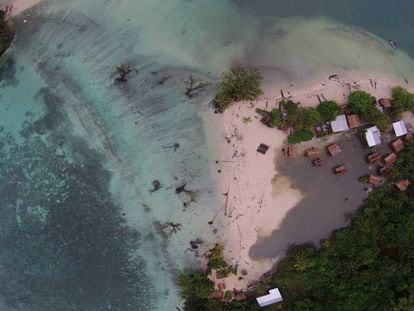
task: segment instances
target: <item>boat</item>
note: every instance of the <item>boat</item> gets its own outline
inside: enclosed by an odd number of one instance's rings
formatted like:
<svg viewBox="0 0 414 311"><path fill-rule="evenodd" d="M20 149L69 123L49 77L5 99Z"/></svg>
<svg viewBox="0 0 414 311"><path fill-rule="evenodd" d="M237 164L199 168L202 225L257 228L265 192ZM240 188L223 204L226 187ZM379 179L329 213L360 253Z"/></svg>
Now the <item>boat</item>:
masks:
<svg viewBox="0 0 414 311"><path fill-rule="evenodd" d="M388 40L388 41L392 48L397 49L397 43L396 42L392 40Z"/></svg>

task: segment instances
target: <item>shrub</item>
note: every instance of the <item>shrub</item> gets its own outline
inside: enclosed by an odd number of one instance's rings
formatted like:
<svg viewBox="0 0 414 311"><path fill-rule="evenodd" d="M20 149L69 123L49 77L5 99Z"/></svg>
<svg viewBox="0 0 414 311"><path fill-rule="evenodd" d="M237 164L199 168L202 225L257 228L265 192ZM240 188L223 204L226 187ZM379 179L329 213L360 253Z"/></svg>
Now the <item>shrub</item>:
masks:
<svg viewBox="0 0 414 311"><path fill-rule="evenodd" d="M214 289L214 284L200 271L196 271L194 272L190 272L179 276L177 282L181 290L181 296L185 299L192 297L196 297L200 299L207 299L208 297Z"/></svg>
<svg viewBox="0 0 414 311"><path fill-rule="evenodd" d="M318 105L317 110L322 118L326 121L331 121L335 120L337 116L341 113L341 107L334 101L324 101Z"/></svg>
<svg viewBox="0 0 414 311"><path fill-rule="evenodd" d="M350 94L348 99L349 101L349 105L351 109L354 113L360 114L363 119L366 119L370 110L371 107L373 107L376 99L370 94L366 92L362 91L355 91Z"/></svg>
<svg viewBox="0 0 414 311"><path fill-rule="evenodd" d="M312 131L304 130L298 130L288 137L288 143L293 144L299 143L304 141L308 141L312 139L314 137L314 133Z"/></svg>
<svg viewBox="0 0 414 311"><path fill-rule="evenodd" d="M393 105L395 110L397 114L400 114L406 111L410 111L414 113L414 94L409 92L404 88L400 86L399 86L392 88L392 93Z"/></svg>
<svg viewBox="0 0 414 311"><path fill-rule="evenodd" d="M228 290L224 293L224 298L226 301L230 301L233 297L232 291Z"/></svg>
<svg viewBox="0 0 414 311"><path fill-rule="evenodd" d="M278 127L281 126L282 122L282 114L279 109L273 109L271 110L272 118L272 123L274 127Z"/></svg>
<svg viewBox="0 0 414 311"><path fill-rule="evenodd" d="M229 107L232 103L247 100L254 100L264 92L261 89L261 83L263 79L261 73L256 69L247 69L239 67L235 67L224 73L216 97L216 106L222 111Z"/></svg>

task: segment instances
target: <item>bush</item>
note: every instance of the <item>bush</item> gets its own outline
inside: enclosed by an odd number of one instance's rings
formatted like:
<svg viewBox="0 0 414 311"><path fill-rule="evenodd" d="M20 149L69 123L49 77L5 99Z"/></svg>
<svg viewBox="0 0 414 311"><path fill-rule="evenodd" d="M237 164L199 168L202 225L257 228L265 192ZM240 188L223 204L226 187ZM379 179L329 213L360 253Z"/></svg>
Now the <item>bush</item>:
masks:
<svg viewBox="0 0 414 311"><path fill-rule="evenodd" d="M207 278L205 274L200 271L192 272L180 275L177 282L181 290L181 294L184 299L187 299L191 297L196 297L200 299L207 299L214 289L214 284Z"/></svg>
<svg viewBox="0 0 414 311"><path fill-rule="evenodd" d="M299 107L299 104L289 100L281 103L283 108L287 115L286 121L287 125L291 126L297 130L308 130L313 129L313 127L319 123L321 119L321 117L319 113L316 109L311 107L307 108Z"/></svg>
<svg viewBox="0 0 414 311"><path fill-rule="evenodd" d="M224 293L224 298L226 301L230 301L233 297L232 291L228 290Z"/></svg>
<svg viewBox="0 0 414 311"><path fill-rule="evenodd" d="M372 95L366 92L362 91L355 91L350 94L348 99L349 101L349 105L352 111L357 114L361 115L362 118L365 119L367 118L371 108L373 107L376 100Z"/></svg>
<svg viewBox="0 0 414 311"><path fill-rule="evenodd" d="M324 101L318 105L317 110L322 118L326 121L331 121L335 120L337 116L341 113L341 107L334 101Z"/></svg>
<svg viewBox="0 0 414 311"><path fill-rule="evenodd" d="M261 83L263 79L261 73L256 69L246 69L239 67L235 67L224 73L216 97L216 104L220 111L223 111L235 102L250 100L254 100L264 92L261 89Z"/></svg>
<svg viewBox="0 0 414 311"><path fill-rule="evenodd" d="M393 105L396 113L400 115L401 114L406 111L410 111L414 113L414 94L409 92L404 88L400 86L399 86L392 88L392 93Z"/></svg>
<svg viewBox="0 0 414 311"><path fill-rule="evenodd" d="M312 131L304 130L300 130L296 131L291 135L288 138L288 143L293 144L299 143L304 141L308 141L312 139L314 137L314 133Z"/></svg>

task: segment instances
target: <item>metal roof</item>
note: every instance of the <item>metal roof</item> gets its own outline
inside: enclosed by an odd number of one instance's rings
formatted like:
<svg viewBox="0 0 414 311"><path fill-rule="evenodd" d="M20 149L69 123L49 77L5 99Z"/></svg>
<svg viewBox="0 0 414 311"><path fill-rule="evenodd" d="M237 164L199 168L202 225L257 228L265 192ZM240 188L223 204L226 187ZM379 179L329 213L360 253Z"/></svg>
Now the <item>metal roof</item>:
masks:
<svg viewBox="0 0 414 311"><path fill-rule="evenodd" d="M345 131L349 129L346 116L343 114L338 116L337 117L333 122L332 120L330 124L332 129L332 132L338 132Z"/></svg>
<svg viewBox="0 0 414 311"><path fill-rule="evenodd" d="M261 308L262 307L263 307L273 304L283 301L283 299L278 288L273 289L269 290L269 294L264 296L258 297L256 299Z"/></svg>
<svg viewBox="0 0 414 311"><path fill-rule="evenodd" d="M397 137L405 135L408 132L404 122L402 121L396 121L398 122L394 122L393 125L394 131Z"/></svg>
<svg viewBox="0 0 414 311"><path fill-rule="evenodd" d="M379 145L381 142L381 135L379 129L375 126L368 128L365 135L369 147L376 146L374 145Z"/></svg>

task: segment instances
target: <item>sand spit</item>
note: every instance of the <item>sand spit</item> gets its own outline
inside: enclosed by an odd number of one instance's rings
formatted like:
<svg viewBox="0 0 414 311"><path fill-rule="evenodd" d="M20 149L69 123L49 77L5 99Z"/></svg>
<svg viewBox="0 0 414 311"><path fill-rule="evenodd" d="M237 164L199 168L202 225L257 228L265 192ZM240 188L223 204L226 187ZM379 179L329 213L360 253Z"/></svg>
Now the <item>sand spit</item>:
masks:
<svg viewBox="0 0 414 311"><path fill-rule="evenodd" d="M269 128L262 124L255 110L256 107L273 109L282 98L279 85L266 87L264 97L252 103L242 103L234 105L223 114L215 114L211 111L205 112L203 116L211 153L211 170L217 181L219 192L223 194L220 217L227 228L220 228L220 232L226 232L221 241L225 246L227 258L234 264L238 264L238 270L246 270L249 274L230 286L240 289L247 287L250 282L259 278L284 256L285 248L280 248L280 253L269 251L270 256L250 258L253 245L271 236L281 225L288 213L300 203L306 194L288 177L276 170L281 161L296 161L283 159L282 150L286 143L287 133ZM405 80L376 73L347 72L340 74L336 77L326 78L304 85L291 85L283 90L284 96L307 106L317 106L319 97L334 100L344 105L350 92L359 89L368 91L378 98L391 96L391 88L399 84L413 90L413 84ZM270 147L265 155L255 151L262 142ZM312 241L318 236L319 229L316 225L312 230ZM323 216L310 214L305 217L319 217ZM285 247L294 241L288 240ZM320 234L325 235L326 228Z"/></svg>

